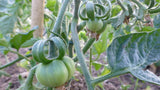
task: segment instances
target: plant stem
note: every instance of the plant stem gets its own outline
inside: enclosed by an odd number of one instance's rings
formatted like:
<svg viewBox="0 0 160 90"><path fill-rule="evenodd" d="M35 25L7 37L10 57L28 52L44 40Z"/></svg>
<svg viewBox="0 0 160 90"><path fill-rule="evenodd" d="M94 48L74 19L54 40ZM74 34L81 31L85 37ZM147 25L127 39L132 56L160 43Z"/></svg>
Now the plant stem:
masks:
<svg viewBox="0 0 160 90"><path fill-rule="evenodd" d="M95 40L95 38L92 38L89 40L88 41L82 50L83 52L84 55L90 47L91 47ZM74 59L75 62L78 61L77 55Z"/></svg>
<svg viewBox="0 0 160 90"><path fill-rule="evenodd" d="M46 14L43 15L48 18L54 22L56 19L55 15L53 18L50 16Z"/></svg>
<svg viewBox="0 0 160 90"><path fill-rule="evenodd" d="M139 79L137 78L135 83L135 87L134 90L137 90Z"/></svg>
<svg viewBox="0 0 160 90"><path fill-rule="evenodd" d="M0 70L12 65L21 60L25 58L22 57L19 57L19 58L13 61L6 64L2 66L0 66ZM24 57L31 57L32 55L33 54L29 54Z"/></svg>
<svg viewBox="0 0 160 90"><path fill-rule="evenodd" d="M89 90L94 90L94 88L92 84L91 85L91 80L92 80L89 72L87 68L87 66L85 62L85 59L82 52L80 48L80 46L77 30L78 16L78 12L80 1L81 0L75 0L75 6L73 19L71 24L71 28L72 36L73 41L77 55L77 57L81 66L82 71L85 78L88 89Z"/></svg>
<svg viewBox="0 0 160 90"><path fill-rule="evenodd" d="M29 75L26 80L25 84L25 88L28 90L32 90L33 88L33 87L32 83L33 79L37 66L38 65L35 66L30 70Z"/></svg>
<svg viewBox="0 0 160 90"><path fill-rule="evenodd" d="M112 72L104 76L98 78L91 81L92 85L95 85L103 81L113 77L117 76L121 74L127 73L129 71L121 70L123 71L119 70L121 71Z"/></svg>
<svg viewBox="0 0 160 90"><path fill-rule="evenodd" d="M63 3L57 18L53 28L52 32L56 33L60 33L60 29L64 15L67 7L70 0L65 0ZM51 34L51 37L55 35Z"/></svg>
<svg viewBox="0 0 160 90"><path fill-rule="evenodd" d="M55 22L52 32L59 34L60 34L61 31L60 30L63 18L67 7L70 0L65 0L63 3L59 13L58 12L58 16ZM50 49L49 53L49 57L52 57L57 55L58 54L54 51L58 51L57 50L54 44L50 44L49 51ZM53 37L54 35L55 34L51 34L50 37Z"/></svg>
<svg viewBox="0 0 160 90"><path fill-rule="evenodd" d="M151 14L160 12L160 6L159 8L153 9L148 10L149 14L150 12Z"/></svg>
<svg viewBox="0 0 160 90"><path fill-rule="evenodd" d="M89 65L90 63L89 68L90 73L92 76L92 48L90 48L90 61Z"/></svg>
<svg viewBox="0 0 160 90"><path fill-rule="evenodd" d="M137 4L139 8L141 8L145 10L146 10L146 7L142 5L139 1L135 0L130 0L133 2Z"/></svg>
<svg viewBox="0 0 160 90"><path fill-rule="evenodd" d="M71 39L69 42L69 48L68 46L69 52L69 57L71 57L72 59L73 55L73 41Z"/></svg>
<svg viewBox="0 0 160 90"><path fill-rule="evenodd" d="M16 51L10 50L10 52L14 53L23 58L27 60L28 62L29 60L29 59L18 52Z"/></svg>
<svg viewBox="0 0 160 90"><path fill-rule="evenodd" d="M120 6L124 12L125 11L127 10L120 0L117 0L118 5L120 5Z"/></svg>

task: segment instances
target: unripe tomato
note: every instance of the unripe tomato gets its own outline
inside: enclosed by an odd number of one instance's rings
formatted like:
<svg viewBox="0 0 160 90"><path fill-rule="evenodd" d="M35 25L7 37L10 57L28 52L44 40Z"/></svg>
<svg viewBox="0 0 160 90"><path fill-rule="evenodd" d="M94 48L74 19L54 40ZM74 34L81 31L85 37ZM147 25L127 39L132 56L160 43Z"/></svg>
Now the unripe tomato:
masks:
<svg viewBox="0 0 160 90"><path fill-rule="evenodd" d="M86 25L87 29L93 32L95 32L99 30L103 27L103 23L101 19L95 19L93 20L88 20L86 23Z"/></svg>
<svg viewBox="0 0 160 90"><path fill-rule="evenodd" d="M36 70L36 77L39 82L44 85L48 87L57 87L61 86L70 79L71 79L72 75L73 75L75 70L75 66L74 61L70 58L66 56L65 56L61 59L63 60L54 60L50 63L46 64L40 63L42 64L39 64Z"/></svg>

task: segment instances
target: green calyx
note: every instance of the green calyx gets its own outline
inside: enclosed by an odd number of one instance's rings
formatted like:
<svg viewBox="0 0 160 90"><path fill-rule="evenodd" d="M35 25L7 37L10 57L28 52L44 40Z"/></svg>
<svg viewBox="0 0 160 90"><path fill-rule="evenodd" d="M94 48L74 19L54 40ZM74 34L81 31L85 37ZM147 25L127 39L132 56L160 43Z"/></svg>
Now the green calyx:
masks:
<svg viewBox="0 0 160 90"><path fill-rule="evenodd" d="M56 59L60 59L65 55L65 51L66 51L65 45L63 41L64 40L62 40L58 37L53 37L49 40L40 40L35 43L32 48L32 54L35 61L46 64L51 62L52 60ZM54 58L50 58L48 54L48 48L49 44L53 44L57 47L58 51L59 52L57 56L49 55L53 57ZM56 50L55 52L57 52Z"/></svg>
<svg viewBox="0 0 160 90"><path fill-rule="evenodd" d="M89 19L93 21L95 18L101 19L103 19L101 20L106 19L106 17L110 16L111 9L112 5L111 7L111 2L108 0L107 0L108 4L108 7L104 6L100 4L94 3L91 1L85 2L80 6L79 13L79 17L83 20L89 20ZM95 10L98 8L100 10Z"/></svg>
<svg viewBox="0 0 160 90"><path fill-rule="evenodd" d="M94 13L95 11L94 7L95 7L93 2L89 1L88 1L86 5L86 9L88 18L92 20L94 20L95 14Z"/></svg>

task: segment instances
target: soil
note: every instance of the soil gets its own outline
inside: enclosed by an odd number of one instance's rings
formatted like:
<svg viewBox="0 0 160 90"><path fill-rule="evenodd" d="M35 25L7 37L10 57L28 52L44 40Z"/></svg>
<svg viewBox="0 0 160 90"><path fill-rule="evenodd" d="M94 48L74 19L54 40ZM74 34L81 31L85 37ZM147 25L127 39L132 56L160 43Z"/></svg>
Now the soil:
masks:
<svg viewBox="0 0 160 90"><path fill-rule="evenodd" d="M96 90L160 90L160 86L158 85L152 84L147 82L141 81L137 79L133 76L130 74L126 74L124 75L120 75L122 76L112 78L107 80L100 84L96 86ZM22 77L27 78L28 72L27 70L21 67L17 66L17 64L15 64L13 65L8 67L2 70L6 72L11 75L9 77L5 76L2 75L0 78L0 90L16 90L20 85L19 78L18 80L19 75L22 75ZM77 71L76 71L74 75L74 79L70 82L70 86L67 87L68 90L87 90L87 88L84 77L82 74ZM12 53L9 53L7 54L8 58L8 62L9 62L16 59L17 57L16 55ZM0 54L0 64L3 65L7 63L4 55ZM95 76L99 73L98 71L94 70L94 67L92 70L92 75ZM153 72L154 72L158 75L160 75L159 67L158 66L156 71L154 71L156 69L153 69ZM21 54L25 54L27 50L28 49L21 49L20 52ZM105 54L102 54L100 60L102 60L105 56ZM137 85L135 85L136 83L136 81L138 81ZM124 88L128 86L128 89L126 88L127 89ZM152 68L150 68L151 69L152 71ZM101 86L102 85L104 86Z"/></svg>

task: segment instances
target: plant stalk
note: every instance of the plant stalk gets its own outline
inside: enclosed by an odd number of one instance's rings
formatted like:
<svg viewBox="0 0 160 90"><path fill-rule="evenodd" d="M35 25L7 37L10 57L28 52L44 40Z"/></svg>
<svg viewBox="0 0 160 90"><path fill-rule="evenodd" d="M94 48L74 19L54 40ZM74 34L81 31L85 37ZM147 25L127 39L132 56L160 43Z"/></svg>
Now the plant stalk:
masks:
<svg viewBox="0 0 160 90"><path fill-rule="evenodd" d="M91 81L92 85L95 85L103 81L113 77L117 76L121 74L127 73L129 71L121 70L123 71L119 70L121 71L112 72L104 76L98 78Z"/></svg>
<svg viewBox="0 0 160 90"><path fill-rule="evenodd" d="M95 40L95 38L92 38L89 40L88 41L82 50L83 54L85 54L90 47L91 47ZM77 55L74 59L75 62L78 61Z"/></svg>
<svg viewBox="0 0 160 90"><path fill-rule="evenodd" d="M64 15L67 7L70 0L65 0L63 3L57 18L53 28L52 32L56 33L60 33L60 29ZM53 34L51 34L51 37L55 35Z"/></svg>
<svg viewBox="0 0 160 90"><path fill-rule="evenodd" d="M22 57L19 57L19 58L13 61L6 64L2 66L0 66L0 70L12 65L21 60L25 58ZM31 57L32 55L33 54L29 54L24 57Z"/></svg>
<svg viewBox="0 0 160 90"><path fill-rule="evenodd" d="M80 48L82 48L80 46L77 30L78 16L78 12L80 1L81 0L75 0L75 6L73 19L71 25L71 29L72 37L75 48L77 55L77 57L81 66L82 71L85 78L88 89L89 90L94 90L94 88L92 84L91 85L91 80L92 80L89 72L87 68L87 66L85 62L85 59L82 52Z"/></svg>

